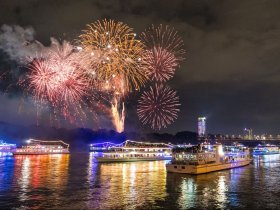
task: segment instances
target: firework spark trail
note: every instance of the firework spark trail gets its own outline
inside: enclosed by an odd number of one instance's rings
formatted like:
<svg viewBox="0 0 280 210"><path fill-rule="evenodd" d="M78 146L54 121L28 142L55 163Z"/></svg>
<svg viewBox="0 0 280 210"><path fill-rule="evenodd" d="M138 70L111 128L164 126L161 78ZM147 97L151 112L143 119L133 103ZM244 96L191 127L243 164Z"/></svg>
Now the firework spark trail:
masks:
<svg viewBox="0 0 280 210"><path fill-rule="evenodd" d="M127 92L126 91L126 86L125 86L123 77L121 76L115 77L117 76L113 76L110 80L103 84L102 89L104 92L108 93L106 101L111 105L111 110L112 122L118 132L122 132L124 131L125 113L125 108L124 103L123 101Z"/></svg>
<svg viewBox="0 0 280 210"><path fill-rule="evenodd" d="M125 113L125 106L123 101L121 100L124 100L127 89L125 84L124 83L124 79L122 75L121 75L117 77L115 76L113 77L111 82L112 82L111 88L113 96L113 99L111 103L111 115L113 119L113 123L116 129L119 133L124 131Z"/></svg>
<svg viewBox="0 0 280 210"><path fill-rule="evenodd" d="M176 91L172 90L168 86L164 86L161 84L156 84L155 87L150 87L150 90L143 93L138 102L139 102L137 109L137 113L140 120L144 124L149 124L153 129L158 130L162 128L166 128L170 124L177 118L179 110L180 103L179 102L179 98L176 94Z"/></svg>
<svg viewBox="0 0 280 210"><path fill-rule="evenodd" d="M121 103L122 105L121 112L119 111L120 107L119 108L120 104L119 100L117 98L114 98L113 102L112 100L111 112L112 110L113 123L116 129L119 133L124 131L125 112L125 108L124 103Z"/></svg>
<svg viewBox="0 0 280 210"><path fill-rule="evenodd" d="M171 78L172 78L174 74L177 67L179 67L180 62L184 60L185 51L183 47L183 41L174 29L167 26L163 27L161 24L159 27L152 26L146 30L140 35L141 39L147 47L147 62L149 67L148 72L149 77L156 81L161 82L165 82Z"/></svg>

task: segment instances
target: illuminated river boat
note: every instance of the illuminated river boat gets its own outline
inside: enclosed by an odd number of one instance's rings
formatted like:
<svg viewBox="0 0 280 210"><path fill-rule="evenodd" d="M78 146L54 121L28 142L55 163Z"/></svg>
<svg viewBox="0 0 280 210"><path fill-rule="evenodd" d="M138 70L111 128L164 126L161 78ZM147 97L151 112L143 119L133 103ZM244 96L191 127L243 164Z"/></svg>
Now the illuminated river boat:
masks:
<svg viewBox="0 0 280 210"><path fill-rule="evenodd" d="M91 144L89 146L89 151L92 152L102 152L106 150L108 150L108 148L113 147L118 145L119 144L115 144L111 142L101 142L103 143L99 143Z"/></svg>
<svg viewBox="0 0 280 210"><path fill-rule="evenodd" d="M2 153L6 153L13 152L16 148L16 144L10 144L3 142L5 141L0 140L0 152Z"/></svg>
<svg viewBox="0 0 280 210"><path fill-rule="evenodd" d="M165 160L170 160L171 158L171 154L172 146L171 144L159 143L152 143L140 142L128 140L126 140L126 141L122 143L117 145L113 145L104 150L100 156L96 158L98 162L121 162L140 161L144 161Z"/></svg>
<svg viewBox="0 0 280 210"><path fill-rule="evenodd" d="M268 144L263 145L259 144L258 146L253 149L253 154L256 155L266 155L279 154L279 147L274 145Z"/></svg>
<svg viewBox="0 0 280 210"><path fill-rule="evenodd" d="M10 144L3 142L5 141L0 140L0 157L5 156L11 156L15 150L16 148L16 144Z"/></svg>
<svg viewBox="0 0 280 210"><path fill-rule="evenodd" d="M172 151L172 158L171 162L166 164L167 172L179 173L194 174L200 174L212 172L221 170L228 169L245 166L251 163L251 159L250 158L249 149L243 146L238 145L231 146L227 146L223 147L220 143L216 145L201 145L185 148L181 148L175 147Z"/></svg>
<svg viewBox="0 0 280 210"><path fill-rule="evenodd" d="M30 139L26 142L29 143L25 146L20 147L22 148L18 148L12 153L15 155L35 155L54 154L68 154L69 152L69 144L67 144L64 142L60 140L58 141L46 141L40 140Z"/></svg>

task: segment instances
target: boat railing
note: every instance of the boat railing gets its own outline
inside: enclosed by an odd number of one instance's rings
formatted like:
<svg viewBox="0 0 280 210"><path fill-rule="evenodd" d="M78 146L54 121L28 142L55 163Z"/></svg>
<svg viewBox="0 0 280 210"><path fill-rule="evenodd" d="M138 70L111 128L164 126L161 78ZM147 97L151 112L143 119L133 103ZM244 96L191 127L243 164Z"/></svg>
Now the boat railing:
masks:
<svg viewBox="0 0 280 210"><path fill-rule="evenodd" d="M171 164L184 165L191 165L195 166L199 165L212 164L216 163L217 162L213 160L209 160L195 161L191 161L177 160L173 160L169 163Z"/></svg>
<svg viewBox="0 0 280 210"><path fill-rule="evenodd" d="M109 153L122 152L128 153L133 152L138 152L136 153L140 152L147 153L164 152L171 152L171 150L167 148L162 148L150 149L147 151L146 149L140 148L132 148L134 149L130 148L111 148L109 149L105 149L103 152Z"/></svg>
<svg viewBox="0 0 280 210"><path fill-rule="evenodd" d="M107 150L109 151L101 151L105 154L150 154L165 153L169 153L170 155L170 152L166 151L133 151L135 152L127 151L113 151Z"/></svg>

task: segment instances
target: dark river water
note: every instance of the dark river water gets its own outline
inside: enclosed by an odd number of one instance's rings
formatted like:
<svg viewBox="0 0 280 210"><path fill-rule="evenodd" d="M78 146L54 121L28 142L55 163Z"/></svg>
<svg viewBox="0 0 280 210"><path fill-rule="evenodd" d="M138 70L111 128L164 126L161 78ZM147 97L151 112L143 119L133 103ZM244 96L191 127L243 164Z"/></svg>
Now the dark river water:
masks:
<svg viewBox="0 0 280 210"><path fill-rule="evenodd" d="M0 157L0 209L214 209L262 209L266 208L273 209L280 208L280 155L275 155L255 157L251 165L245 167L195 176L166 173L164 161L99 164L94 162L94 157L88 153L75 153L70 155L55 155Z"/></svg>

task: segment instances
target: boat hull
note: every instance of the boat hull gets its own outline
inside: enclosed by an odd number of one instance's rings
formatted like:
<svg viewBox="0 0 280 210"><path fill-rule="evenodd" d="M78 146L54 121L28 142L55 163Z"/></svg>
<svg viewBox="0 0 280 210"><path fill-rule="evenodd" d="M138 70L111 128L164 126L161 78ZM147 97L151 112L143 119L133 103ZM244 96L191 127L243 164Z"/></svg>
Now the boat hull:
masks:
<svg viewBox="0 0 280 210"><path fill-rule="evenodd" d="M97 161L101 163L110 162L128 162L145 161L150 161L167 160L171 160L171 157L152 157L148 158L150 157L142 158L108 158L100 157L96 157Z"/></svg>
<svg viewBox="0 0 280 210"><path fill-rule="evenodd" d="M243 161L239 161L228 163L223 164L219 163L212 164L198 165L197 166L193 165L187 165L173 164L171 163L166 165L167 172L176 173L195 174L203 174L212 172L217 171L228 169L236 168L238 167L242 167L250 164L251 160L245 160Z"/></svg>

